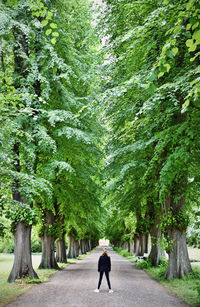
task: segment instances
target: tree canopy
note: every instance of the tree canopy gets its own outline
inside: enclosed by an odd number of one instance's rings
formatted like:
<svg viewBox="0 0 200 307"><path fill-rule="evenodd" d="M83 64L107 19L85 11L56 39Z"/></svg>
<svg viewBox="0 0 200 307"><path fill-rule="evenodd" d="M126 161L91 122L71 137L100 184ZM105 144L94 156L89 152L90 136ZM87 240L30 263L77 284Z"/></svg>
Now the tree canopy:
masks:
<svg viewBox="0 0 200 307"><path fill-rule="evenodd" d="M199 117L200 69L199 62L200 50L200 3L195 0L160 0L122 1L104 0L98 11L89 0L56 0L52 1L36 0L1 0L0 5L0 38L1 42L0 57L0 173L0 233L4 235L7 225L4 220L9 218L15 238L15 262L8 281L12 281L26 273L32 277L37 277L31 266L30 234L32 225L37 224L42 242L42 253L41 268L57 268L56 259L66 259L66 255L54 255L54 245L57 240L57 250L66 250L64 237L67 233L69 245L68 256L72 257L93 247L103 235L116 245L134 241L135 253L143 255L147 252L147 240L151 235L151 250L149 257L153 265L158 265L161 254L161 241L169 256L169 264L165 274L166 278L182 277L191 271L186 245L185 234L188 226L188 233L197 229L199 224L190 223L199 213ZM21 237L27 246L17 249ZM27 250L26 261L22 262L22 249Z"/></svg>

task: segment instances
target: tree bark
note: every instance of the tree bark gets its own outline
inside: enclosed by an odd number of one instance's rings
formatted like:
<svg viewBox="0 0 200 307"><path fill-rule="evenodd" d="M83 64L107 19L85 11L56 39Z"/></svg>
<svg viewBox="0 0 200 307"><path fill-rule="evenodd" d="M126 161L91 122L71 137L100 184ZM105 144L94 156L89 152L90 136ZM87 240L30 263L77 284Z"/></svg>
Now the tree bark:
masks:
<svg viewBox="0 0 200 307"><path fill-rule="evenodd" d="M44 233L41 237L42 243L42 257L41 262L39 266L39 269L59 269L58 265L56 261L54 249L54 243L55 241L54 236L45 234Z"/></svg>
<svg viewBox="0 0 200 307"><path fill-rule="evenodd" d="M76 258L76 250L75 237L72 236L68 234L68 248L67 257L70 258Z"/></svg>
<svg viewBox="0 0 200 307"><path fill-rule="evenodd" d="M130 254L133 255L134 253L134 242L132 241L130 241Z"/></svg>
<svg viewBox="0 0 200 307"><path fill-rule="evenodd" d="M85 240L83 239L81 239L80 242L80 253L82 254L86 254Z"/></svg>
<svg viewBox="0 0 200 307"><path fill-rule="evenodd" d="M142 256L145 254L143 253L147 253L147 246L148 242L147 244L148 239L147 235L143 233L143 234L140 235L140 239L141 251L141 256Z"/></svg>
<svg viewBox="0 0 200 307"><path fill-rule="evenodd" d="M79 255L79 240L75 240L75 249L76 257L80 256Z"/></svg>
<svg viewBox="0 0 200 307"><path fill-rule="evenodd" d="M168 225L166 228L167 238L169 245L168 251L167 252L169 256L169 260L167 269L165 275L165 279L178 278L182 278L187 275L192 271L191 265L189 259L188 253L185 236L185 230L186 226L177 224ZM180 198L177 202L174 202L172 197L167 197L163 205L163 209L166 216L168 216L168 212L172 211L173 216L175 219L178 212L183 212L185 208L185 197Z"/></svg>
<svg viewBox="0 0 200 307"><path fill-rule="evenodd" d="M173 242L172 249L169 253L168 251L169 259L168 266L166 271L165 276L166 279L179 278L183 278L184 276L189 274L192 270L191 265L189 259L188 253L185 236L180 230L176 229L171 229L171 230L168 234L170 238L170 242L171 240Z"/></svg>
<svg viewBox="0 0 200 307"><path fill-rule="evenodd" d="M149 258L151 261L152 266L158 266L160 262L162 254L161 245L160 247L161 233L160 220L155 220L155 222L151 228L150 230L151 240L151 251L149 257Z"/></svg>
<svg viewBox="0 0 200 307"><path fill-rule="evenodd" d="M63 238L58 239L56 242L56 261L59 262L63 263L67 263L66 246L65 242L64 233L62 237Z"/></svg>
<svg viewBox="0 0 200 307"><path fill-rule="evenodd" d="M45 222L45 233L43 233L41 237L42 243L42 257L41 262L39 266L39 269L59 269L58 265L56 261L54 249L55 238L53 235L49 234L48 235L49 226L52 226L55 220L55 218L52 211L48 210L46 211Z"/></svg>
<svg viewBox="0 0 200 307"><path fill-rule="evenodd" d="M16 279L25 277L38 278L38 276L34 270L32 266L31 249L31 226L26 226L24 222L21 222L17 224L16 229L14 235L15 244L14 253L14 263L10 274L8 278L8 282L14 282Z"/></svg>
<svg viewBox="0 0 200 307"><path fill-rule="evenodd" d="M140 238L138 234L135 234L134 237L134 250L135 256L140 256L141 255L141 251Z"/></svg>

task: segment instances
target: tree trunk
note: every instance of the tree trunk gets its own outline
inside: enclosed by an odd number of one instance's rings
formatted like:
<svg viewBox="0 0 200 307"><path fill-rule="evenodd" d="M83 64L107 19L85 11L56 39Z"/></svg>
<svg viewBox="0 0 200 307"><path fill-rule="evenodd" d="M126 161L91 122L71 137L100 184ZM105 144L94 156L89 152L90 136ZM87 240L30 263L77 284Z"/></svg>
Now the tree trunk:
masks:
<svg viewBox="0 0 200 307"><path fill-rule="evenodd" d="M85 240L83 239L81 239L80 242L80 250L81 254L86 254Z"/></svg>
<svg viewBox="0 0 200 307"><path fill-rule="evenodd" d="M56 261L62 263L67 263L66 247L64 236L63 234L62 238L58 239L56 242Z"/></svg>
<svg viewBox="0 0 200 307"><path fill-rule="evenodd" d="M165 276L166 279L179 278L183 278L184 276L189 274L192 270L191 265L189 259L188 253L185 236L180 230L176 229L172 229L169 234L170 238L170 241L172 241L172 248L170 252L168 252L169 258L168 266L166 271Z"/></svg>
<svg viewBox="0 0 200 307"><path fill-rule="evenodd" d="M29 277L34 278L38 278L38 276L34 270L32 266L31 251L31 226L26 226L24 222L21 222L17 224L14 236L15 241L14 256L14 263L10 274L8 278L8 282L14 282L16 279L29 276Z"/></svg>
<svg viewBox="0 0 200 307"><path fill-rule="evenodd" d="M133 255L134 253L134 242L132 241L130 241L130 254Z"/></svg>
<svg viewBox="0 0 200 307"><path fill-rule="evenodd" d="M56 261L54 249L55 238L51 235L44 234L41 236L42 244L42 257L41 262L39 266L39 269L59 269L58 265Z"/></svg>
<svg viewBox="0 0 200 307"><path fill-rule="evenodd" d="M135 234L134 237L134 250L135 256L141 256L141 249L140 238L138 234Z"/></svg>
<svg viewBox="0 0 200 307"><path fill-rule="evenodd" d="M39 266L39 269L59 269L58 265L56 261L54 249L55 238L53 235L49 234L48 233L49 227L52 226L55 220L55 216L54 216L52 211L48 210L47 212L46 210L45 223L45 233L41 236L42 244L42 257L41 262Z"/></svg>
<svg viewBox="0 0 200 307"><path fill-rule="evenodd" d="M141 234L140 237L141 253L140 256L143 256L146 251L147 241L148 239L146 234Z"/></svg>
<svg viewBox="0 0 200 307"><path fill-rule="evenodd" d="M91 243L89 239L88 242L88 251L91 251Z"/></svg>
<svg viewBox="0 0 200 307"><path fill-rule="evenodd" d="M75 240L75 249L76 257L80 256L79 255L79 241L77 240Z"/></svg>
<svg viewBox="0 0 200 307"><path fill-rule="evenodd" d="M178 278L182 278L187 275L192 271L191 265L189 259L188 253L184 231L186 228L185 224L180 222L177 217L178 213L184 212L185 206L185 197L179 198L179 200L175 202L174 197L166 197L165 201L163 205L163 210L167 218L170 211L176 223L170 224L166 227L166 231L169 247L167 252L169 256L169 260L167 269L165 275L165 279ZM176 189L176 193L178 193L177 191Z"/></svg>
<svg viewBox="0 0 200 307"><path fill-rule="evenodd" d="M73 236L69 235L68 236L68 250L67 257L70 258L76 258L76 253L75 238Z"/></svg>
<svg viewBox="0 0 200 307"><path fill-rule="evenodd" d="M89 244L89 240L87 238L86 240L86 254L90 249Z"/></svg>
<svg viewBox="0 0 200 307"><path fill-rule="evenodd" d="M151 251L149 257L150 261L151 259L152 266L157 266L159 265L162 254L162 251L160 245L161 235L160 220L156 220L154 224L150 230L151 240Z"/></svg>

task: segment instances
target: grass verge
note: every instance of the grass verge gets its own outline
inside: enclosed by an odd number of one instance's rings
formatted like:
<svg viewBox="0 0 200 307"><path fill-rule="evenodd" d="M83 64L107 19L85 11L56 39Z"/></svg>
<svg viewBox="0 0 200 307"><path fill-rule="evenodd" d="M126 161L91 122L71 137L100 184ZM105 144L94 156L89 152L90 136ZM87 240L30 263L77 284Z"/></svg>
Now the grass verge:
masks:
<svg viewBox="0 0 200 307"><path fill-rule="evenodd" d="M23 293L29 289L35 284L48 281L51 275L55 274L58 270L50 269L38 269L41 259L41 254L33 254L32 259L33 266L39 277L39 279L31 279L27 278L18 280L14 283L8 283L7 280L13 264L14 256L13 254L0 254L0 307L4 306L15 299ZM82 255L77 258L67 259L67 264L59 263L58 264L61 269L66 267L67 265L76 263L78 259L82 259L87 255Z"/></svg>
<svg viewBox="0 0 200 307"><path fill-rule="evenodd" d="M169 290L186 302L192 307L200 307L200 266L192 265L193 271L187 276L182 279L178 279L164 280L164 274L166 270L167 266L167 261L164 259L158 267L152 267L149 261L144 261L140 263L136 263L136 257L131 256L128 251L121 248L115 248L113 249L122 256L126 258L133 263L138 267L145 270L146 272L156 280L163 285Z"/></svg>

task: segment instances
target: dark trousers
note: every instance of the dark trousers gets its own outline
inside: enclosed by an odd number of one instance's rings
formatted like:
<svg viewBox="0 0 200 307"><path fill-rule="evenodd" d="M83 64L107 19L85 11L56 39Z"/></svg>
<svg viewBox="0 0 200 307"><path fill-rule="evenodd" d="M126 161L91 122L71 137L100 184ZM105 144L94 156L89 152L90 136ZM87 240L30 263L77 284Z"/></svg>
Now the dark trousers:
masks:
<svg viewBox="0 0 200 307"><path fill-rule="evenodd" d="M102 277L103 279L103 274L105 273L108 285L109 289L111 289L111 286L109 278L109 272L107 271L100 271L99 279L98 288L99 289L101 285Z"/></svg>

